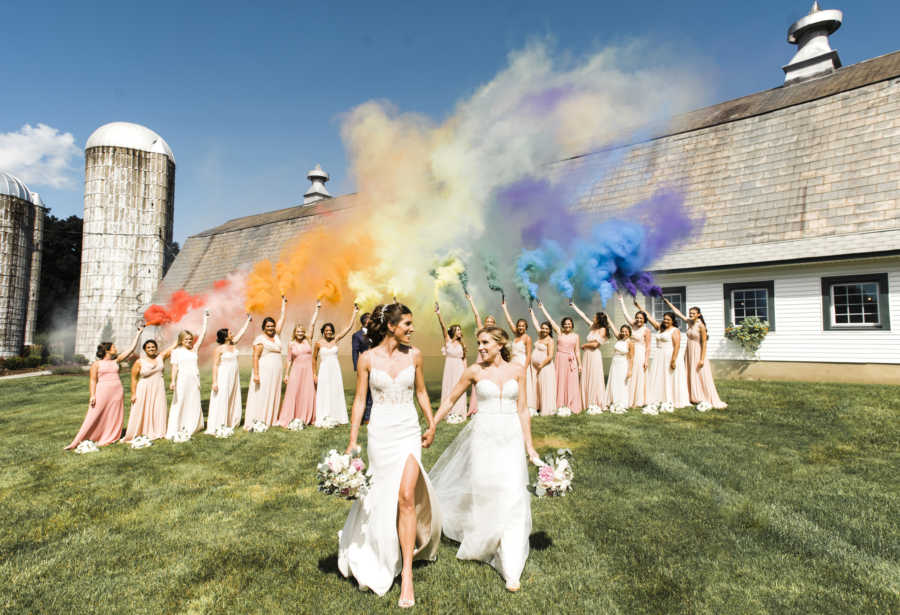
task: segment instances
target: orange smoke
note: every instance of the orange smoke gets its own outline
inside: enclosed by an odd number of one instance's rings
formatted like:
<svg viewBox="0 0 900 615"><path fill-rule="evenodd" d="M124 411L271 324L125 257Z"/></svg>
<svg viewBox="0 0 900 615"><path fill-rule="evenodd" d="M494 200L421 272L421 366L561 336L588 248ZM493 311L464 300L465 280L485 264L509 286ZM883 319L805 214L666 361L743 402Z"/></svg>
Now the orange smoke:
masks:
<svg viewBox="0 0 900 615"><path fill-rule="evenodd" d="M349 290L347 280L350 273L366 270L371 264L374 251L374 241L362 225L335 221L326 228L316 228L299 235L283 249L278 261L274 266L267 260L256 263L247 278L245 306L248 312L259 314L278 311L281 294L291 300L306 301L312 296L337 304Z"/></svg>

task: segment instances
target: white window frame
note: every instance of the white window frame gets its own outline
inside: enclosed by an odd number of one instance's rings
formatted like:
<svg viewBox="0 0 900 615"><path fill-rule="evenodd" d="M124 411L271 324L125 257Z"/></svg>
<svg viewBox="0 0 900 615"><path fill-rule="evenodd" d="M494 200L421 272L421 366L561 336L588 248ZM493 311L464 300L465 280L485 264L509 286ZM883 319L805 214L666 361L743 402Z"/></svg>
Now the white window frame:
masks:
<svg viewBox="0 0 900 615"><path fill-rule="evenodd" d="M829 285L829 292L831 300L831 311L830 309L831 328L835 329L850 328L882 328L882 318L881 307L879 304L879 298L881 290L879 281L875 280L868 281L850 281L834 282ZM837 323L836 315L835 288L839 286L851 287L856 286L862 287L866 285L874 285L875 289L875 298L874 302L876 309L877 321L873 323L872 322L846 323ZM865 311L861 314L865 320ZM852 314L848 312L848 317ZM864 290L861 294L865 295Z"/></svg>
<svg viewBox="0 0 900 615"><path fill-rule="evenodd" d="M763 286L758 287L749 287L745 288L731 289L731 318L730 322L737 326L740 324L737 320L736 313L736 302L735 293L740 292L744 293L751 291L755 293L762 292L766 302L766 317L760 320L769 321L771 317L771 308L768 296L768 289ZM753 316L759 317L755 313ZM747 318L746 314L743 318Z"/></svg>

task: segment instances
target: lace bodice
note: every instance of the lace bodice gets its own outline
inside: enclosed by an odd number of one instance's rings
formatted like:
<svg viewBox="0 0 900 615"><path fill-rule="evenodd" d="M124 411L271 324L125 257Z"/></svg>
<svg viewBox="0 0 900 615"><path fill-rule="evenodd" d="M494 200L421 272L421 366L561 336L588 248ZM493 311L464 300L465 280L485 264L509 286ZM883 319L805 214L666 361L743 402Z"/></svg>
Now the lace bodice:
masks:
<svg viewBox="0 0 900 615"><path fill-rule="evenodd" d="M655 335L656 345L657 348L671 347L673 342L672 341L673 332L675 331L675 327L669 327L668 329Z"/></svg>
<svg viewBox="0 0 900 615"><path fill-rule="evenodd" d="M442 349L443 354L447 357L452 358L459 359L463 359L463 348L460 343L455 341L451 341L445 345Z"/></svg>
<svg viewBox="0 0 900 615"><path fill-rule="evenodd" d="M387 372L374 367L370 369L369 384L374 405L399 405L412 404L414 395L415 366L411 364L402 370L393 378Z"/></svg>
<svg viewBox="0 0 900 615"><path fill-rule="evenodd" d="M690 326L687 330L686 334L688 339L696 342L700 342L701 338L700 329L700 325L699 320L695 320Z"/></svg>
<svg viewBox="0 0 900 615"><path fill-rule="evenodd" d="M615 343L614 348L615 355L627 356L629 347L627 340L620 340Z"/></svg>
<svg viewBox="0 0 900 615"><path fill-rule="evenodd" d="M478 381L475 388L478 399L478 414L513 414L517 412L517 403L519 391L518 382L512 378L504 382L502 391L494 381L485 378Z"/></svg>
<svg viewBox="0 0 900 615"><path fill-rule="evenodd" d="M511 361L524 366L526 362L527 347L525 341L516 340L512 342L511 350L512 348Z"/></svg>
<svg viewBox="0 0 900 615"><path fill-rule="evenodd" d="M336 359L338 354L338 348L336 344L335 346L329 347L321 346L318 354L321 359L332 358L332 357Z"/></svg>

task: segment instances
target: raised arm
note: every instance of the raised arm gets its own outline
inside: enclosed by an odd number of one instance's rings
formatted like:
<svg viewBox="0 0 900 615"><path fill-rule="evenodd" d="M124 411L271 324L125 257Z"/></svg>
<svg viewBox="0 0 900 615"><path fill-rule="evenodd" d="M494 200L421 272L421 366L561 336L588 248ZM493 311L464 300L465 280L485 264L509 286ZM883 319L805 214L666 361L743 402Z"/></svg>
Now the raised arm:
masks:
<svg viewBox="0 0 900 615"><path fill-rule="evenodd" d="M450 340L449 335L441 314L438 302L435 302L435 313L439 322L442 334L442 338L445 345L449 343Z"/></svg>
<svg viewBox="0 0 900 615"><path fill-rule="evenodd" d="M317 300L314 312L307 330L308 332L308 336L312 337L315 327L320 311L321 305L321 301Z"/></svg>
<svg viewBox="0 0 900 615"><path fill-rule="evenodd" d="M618 294L618 300L623 313L623 315L627 323L628 324L633 327L634 325L634 320L629 313L622 294Z"/></svg>
<svg viewBox="0 0 900 615"><path fill-rule="evenodd" d="M593 321L575 304L573 300L570 299L569 304L573 309L584 321L589 327L593 325Z"/></svg>
<svg viewBox="0 0 900 615"><path fill-rule="evenodd" d="M477 329L479 330L483 328L483 324L476 306L470 294L466 293L465 296L471 307L475 320Z"/></svg>
<svg viewBox="0 0 900 615"><path fill-rule="evenodd" d="M208 326L209 314L210 316L208 309L204 313L203 323L202 324L201 329L195 342L192 349L195 352L197 352L206 334Z"/></svg>
<svg viewBox="0 0 900 615"><path fill-rule="evenodd" d="M533 307L529 306L529 311L532 321L532 322L536 330L536 333L539 333L540 329L540 323L536 316L534 312Z"/></svg>
<svg viewBox="0 0 900 615"><path fill-rule="evenodd" d="M649 322L654 329L658 330L660 329L660 325L658 321L654 320L652 316L639 304L636 297L634 297L633 301L636 308L641 311L646 315L647 322Z"/></svg>
<svg viewBox="0 0 900 615"><path fill-rule="evenodd" d="M351 426L349 443L345 453L351 454L356 447L359 430L365 410L368 387L369 370L371 365L370 352L364 352L359 358L357 373L357 377L356 390L351 409L351 418L350 422Z"/></svg>
<svg viewBox="0 0 900 615"><path fill-rule="evenodd" d="M539 299L537 302L539 307L549 322L550 322L551 326L558 336L563 334L559 325L549 314L542 302Z"/></svg>
<svg viewBox="0 0 900 615"><path fill-rule="evenodd" d="M662 296L662 299L677 316L683 320L687 321L690 319L686 316L679 310L664 296Z"/></svg>
<svg viewBox="0 0 900 615"><path fill-rule="evenodd" d="M137 347L140 337L144 328L143 323L137 327L137 332L130 346L127 351L118 355L116 359L117 363L120 363L124 361L134 352Z"/></svg>
<svg viewBox="0 0 900 615"><path fill-rule="evenodd" d="M252 320L252 316L248 313L246 316L246 319L242 328L238 331L237 335L233 337L233 342L235 345L239 343L240 339L244 336Z"/></svg>
<svg viewBox="0 0 900 615"><path fill-rule="evenodd" d="M280 314L279 318L276 323L276 334L280 335L285 321L286 308L287 302L287 298L284 296L282 296L282 301Z"/></svg>
<svg viewBox="0 0 900 615"><path fill-rule="evenodd" d="M510 330L515 337L515 332L516 328L514 323L509 313L507 305L504 297L501 304L504 315L509 326Z"/></svg>
<svg viewBox="0 0 900 615"><path fill-rule="evenodd" d="M348 324L346 328L339 334L335 340L336 344L340 342L352 329L358 313L359 313L359 308L358 304L354 303L354 309L352 313Z"/></svg>

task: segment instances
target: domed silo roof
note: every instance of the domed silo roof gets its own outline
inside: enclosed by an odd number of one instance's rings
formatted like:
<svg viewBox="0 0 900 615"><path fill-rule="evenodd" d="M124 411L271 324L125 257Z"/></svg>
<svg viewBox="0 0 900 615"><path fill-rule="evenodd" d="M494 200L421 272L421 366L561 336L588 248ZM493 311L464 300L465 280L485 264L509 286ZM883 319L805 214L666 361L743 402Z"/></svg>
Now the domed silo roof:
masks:
<svg viewBox="0 0 900 615"><path fill-rule="evenodd" d="M23 182L13 175L0 171L0 194L12 196L28 202L32 202L31 192Z"/></svg>
<svg viewBox="0 0 900 615"><path fill-rule="evenodd" d="M86 150L98 146L115 146L157 153L165 153L174 165L175 160L172 150L162 137L148 128L137 124L126 122L113 122L104 125L95 130L88 139L85 148Z"/></svg>

